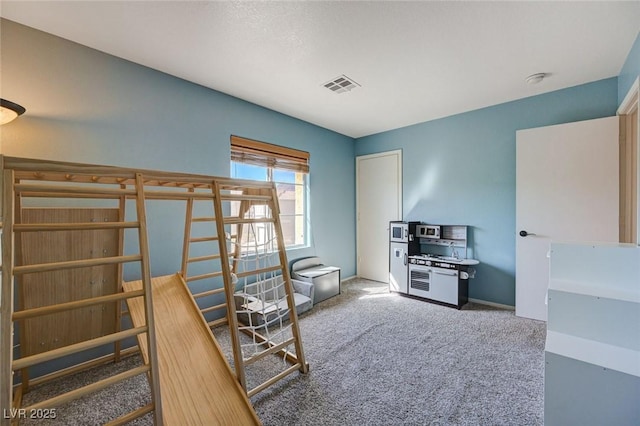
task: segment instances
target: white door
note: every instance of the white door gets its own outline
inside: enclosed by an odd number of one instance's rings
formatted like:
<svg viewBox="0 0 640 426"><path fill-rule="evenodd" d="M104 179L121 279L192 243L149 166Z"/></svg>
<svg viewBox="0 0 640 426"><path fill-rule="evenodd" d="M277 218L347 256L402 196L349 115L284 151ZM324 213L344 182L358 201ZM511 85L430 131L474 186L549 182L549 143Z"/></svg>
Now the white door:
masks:
<svg viewBox="0 0 640 426"><path fill-rule="evenodd" d="M357 204L357 273L359 277L382 282L388 282L389 276L389 221L402 220L402 184L401 180L402 170L401 150L393 151L356 157L357 186L356 190Z"/></svg>
<svg viewBox="0 0 640 426"><path fill-rule="evenodd" d="M599 119L518 131L516 139L516 315L541 320L547 320L546 294L549 278L549 260L547 256L551 241L618 242L619 178L618 136L619 126L617 116Z"/></svg>

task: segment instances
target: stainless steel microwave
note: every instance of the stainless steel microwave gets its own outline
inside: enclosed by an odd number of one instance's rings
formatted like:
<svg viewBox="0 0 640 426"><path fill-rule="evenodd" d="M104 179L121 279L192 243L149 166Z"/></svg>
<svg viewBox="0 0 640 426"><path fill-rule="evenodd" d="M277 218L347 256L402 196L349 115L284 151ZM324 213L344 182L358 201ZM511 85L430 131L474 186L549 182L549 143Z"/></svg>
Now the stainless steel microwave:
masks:
<svg viewBox="0 0 640 426"><path fill-rule="evenodd" d="M418 238L428 238L437 239L441 238L441 227L438 225L419 225L416 230Z"/></svg>

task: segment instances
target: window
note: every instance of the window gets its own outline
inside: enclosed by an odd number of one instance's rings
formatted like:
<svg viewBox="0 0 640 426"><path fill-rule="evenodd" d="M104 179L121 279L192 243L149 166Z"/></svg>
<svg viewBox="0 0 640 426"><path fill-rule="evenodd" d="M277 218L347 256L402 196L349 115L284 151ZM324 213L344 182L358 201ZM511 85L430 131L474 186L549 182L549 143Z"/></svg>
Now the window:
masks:
<svg viewBox="0 0 640 426"><path fill-rule="evenodd" d="M232 136L231 141L231 177L238 178L275 182L278 195L280 210L280 219L286 248L302 247L307 245L307 239L308 207L307 198L308 153L265 143ZM253 235L243 234L243 238L255 238L257 243L262 243L261 239L266 238L264 229L257 228Z"/></svg>

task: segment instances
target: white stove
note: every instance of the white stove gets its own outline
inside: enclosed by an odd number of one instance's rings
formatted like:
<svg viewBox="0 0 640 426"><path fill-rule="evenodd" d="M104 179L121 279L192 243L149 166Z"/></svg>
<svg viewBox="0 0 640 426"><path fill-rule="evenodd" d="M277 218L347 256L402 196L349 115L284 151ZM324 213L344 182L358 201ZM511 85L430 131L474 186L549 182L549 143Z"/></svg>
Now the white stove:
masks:
<svg viewBox="0 0 640 426"><path fill-rule="evenodd" d="M426 254L409 256L409 277L408 294L428 299L455 306L459 308L462 302L459 298L459 281L460 259L455 259L458 263L445 257L441 256Z"/></svg>

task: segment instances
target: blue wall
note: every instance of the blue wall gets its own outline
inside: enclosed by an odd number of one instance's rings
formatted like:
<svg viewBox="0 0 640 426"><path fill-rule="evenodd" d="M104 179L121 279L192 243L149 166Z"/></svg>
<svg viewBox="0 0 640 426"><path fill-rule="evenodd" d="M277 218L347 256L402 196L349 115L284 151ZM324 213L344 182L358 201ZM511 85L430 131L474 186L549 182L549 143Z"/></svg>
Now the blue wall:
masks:
<svg viewBox="0 0 640 426"><path fill-rule="evenodd" d="M621 104L634 82L640 74L640 31L622 68L618 78L618 103Z"/></svg>
<svg viewBox="0 0 640 426"><path fill-rule="evenodd" d="M313 231L310 248L288 251L289 259L318 254L328 263L341 267L343 277L355 275L355 223L354 142L351 138L221 93L33 29L4 19L1 23L2 73L2 97L26 106L27 114L2 128L1 152L6 155L226 176L230 173L229 139L232 134L308 151L310 155L310 217ZM157 206L157 202L149 202L149 215L152 273L157 276L179 270L185 210L183 204Z"/></svg>
<svg viewBox="0 0 640 426"><path fill-rule="evenodd" d="M470 282L470 297L507 305L515 305L515 130L558 124L615 115L617 107L617 78L604 80L427 122L362 138L356 140L356 156L397 149L403 150L403 203L404 219L444 224L459 224L470 225L470 244L474 250L469 254L481 262L477 269L477 277Z"/></svg>
<svg viewBox="0 0 640 426"><path fill-rule="evenodd" d="M238 99L6 20L1 20L2 96L26 106L29 113L1 129L1 152L10 155L210 174L225 176L229 174L229 135L235 134L311 152L311 195L312 247L288 252L290 258L318 255L343 269L343 277L355 275L355 187L354 156L401 148L404 154L404 218L435 222L473 225L471 236L475 257L482 262L471 288L471 297L506 304L514 304L515 130L613 115L618 105L640 70L640 36L634 45L618 79L613 78L390 131L355 140ZM150 219L154 274L171 273L178 268L182 234L183 208L157 209Z"/></svg>

